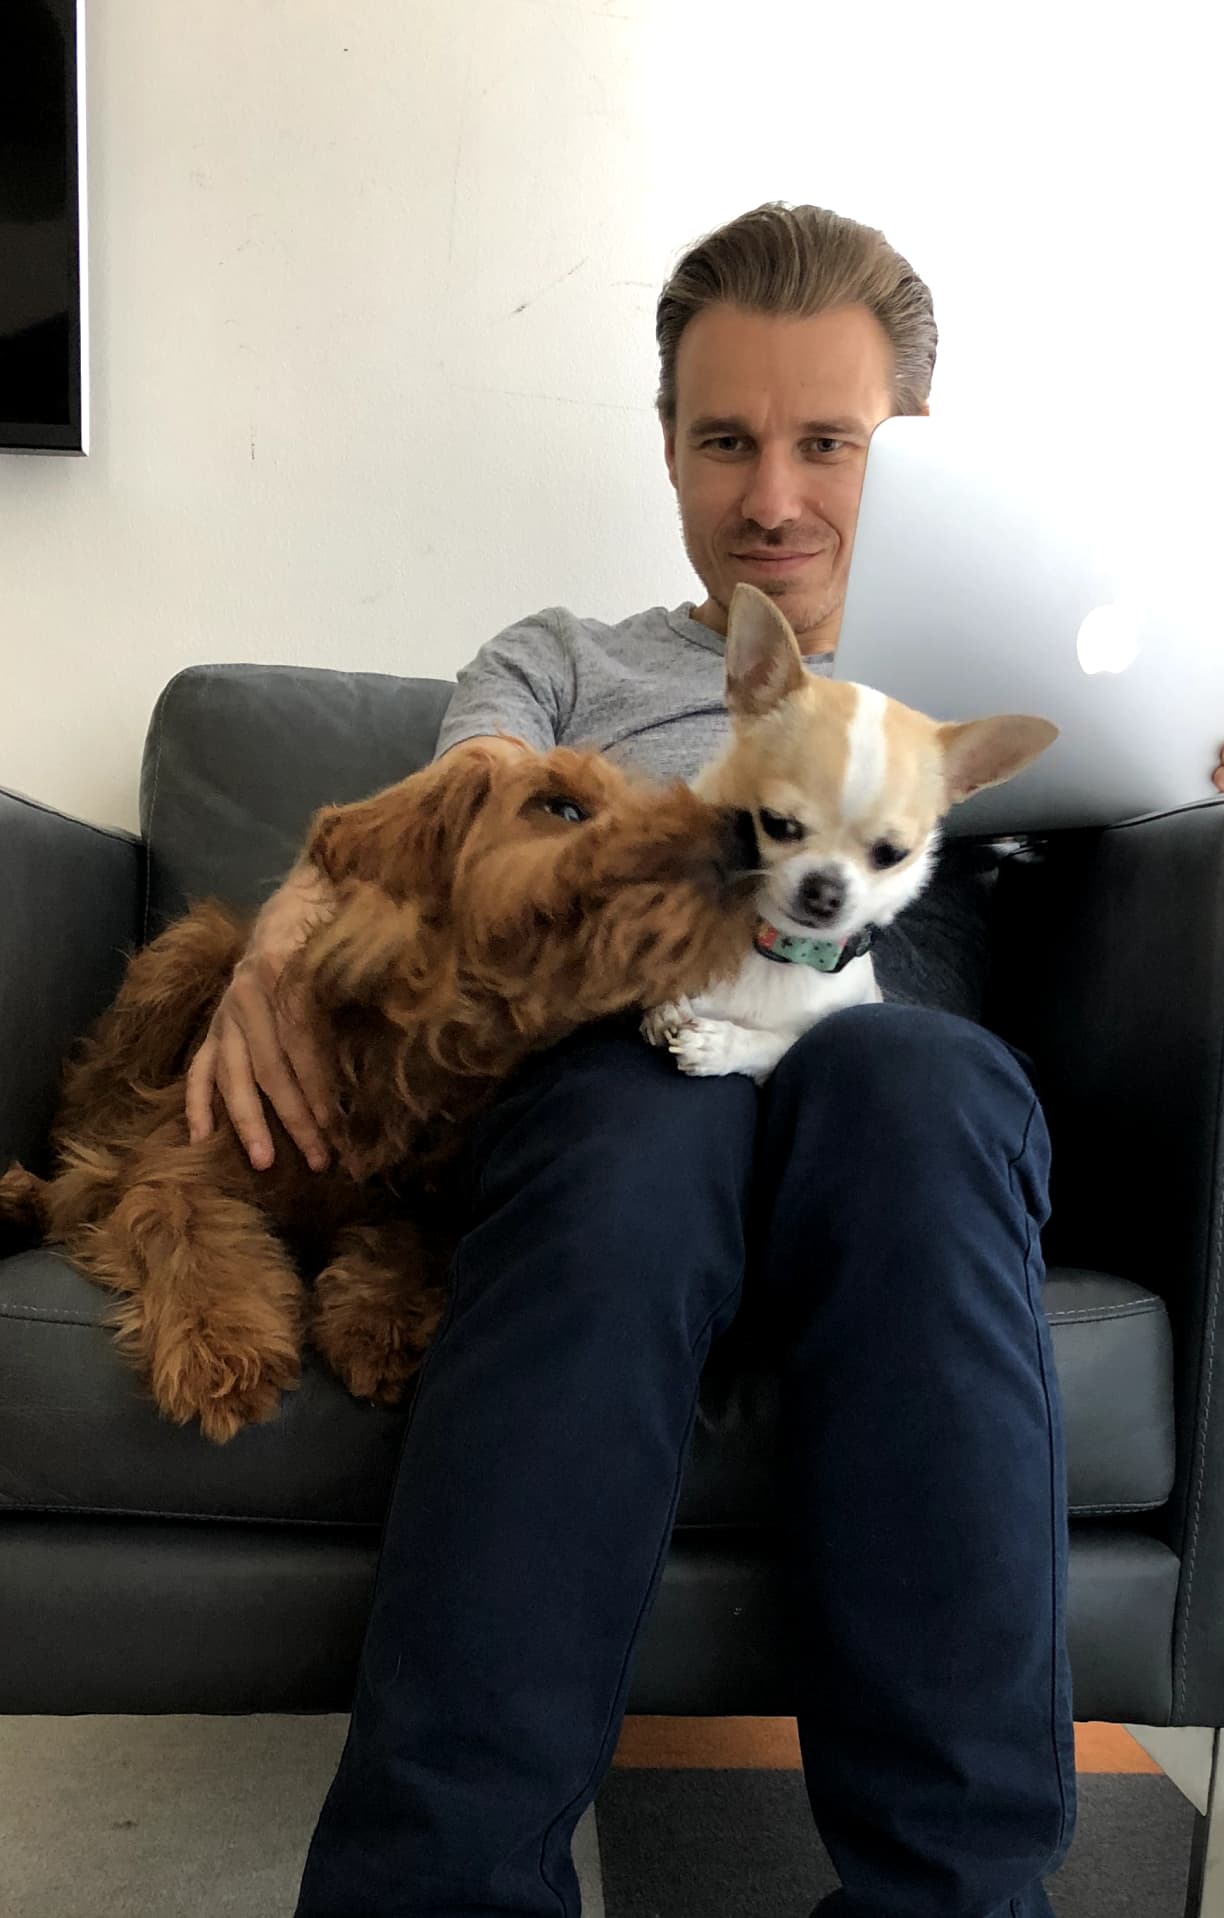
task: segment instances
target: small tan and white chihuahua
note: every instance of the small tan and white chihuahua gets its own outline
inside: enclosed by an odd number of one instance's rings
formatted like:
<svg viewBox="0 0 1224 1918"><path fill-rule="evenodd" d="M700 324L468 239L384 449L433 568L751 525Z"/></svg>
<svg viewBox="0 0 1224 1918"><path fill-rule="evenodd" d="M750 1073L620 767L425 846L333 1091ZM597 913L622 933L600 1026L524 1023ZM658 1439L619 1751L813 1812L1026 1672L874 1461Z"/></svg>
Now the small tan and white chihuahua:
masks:
<svg viewBox="0 0 1224 1918"><path fill-rule="evenodd" d="M880 1000L869 949L873 937L920 894L932 873L944 814L972 793L1013 777L1054 741L1058 728L1043 718L1013 715L942 724L867 687L808 674L793 631L773 600L742 582L730 601L726 650L726 700L734 728L730 745L692 784L703 797L751 816L761 859L760 923L739 972L690 999L648 1011L641 1029L652 1044L670 1049L688 1075L743 1073L761 1083L804 1031L836 1009Z"/></svg>

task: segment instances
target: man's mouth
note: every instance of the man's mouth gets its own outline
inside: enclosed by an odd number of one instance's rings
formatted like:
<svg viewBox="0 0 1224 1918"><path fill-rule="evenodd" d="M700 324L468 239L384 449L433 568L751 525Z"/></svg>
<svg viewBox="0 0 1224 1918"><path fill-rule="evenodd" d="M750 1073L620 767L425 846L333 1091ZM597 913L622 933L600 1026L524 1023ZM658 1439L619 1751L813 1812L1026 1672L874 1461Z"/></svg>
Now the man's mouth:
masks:
<svg viewBox="0 0 1224 1918"><path fill-rule="evenodd" d="M798 570L816 556L807 552L784 552L757 549L732 553L731 557L738 564L754 567L766 573L781 574Z"/></svg>

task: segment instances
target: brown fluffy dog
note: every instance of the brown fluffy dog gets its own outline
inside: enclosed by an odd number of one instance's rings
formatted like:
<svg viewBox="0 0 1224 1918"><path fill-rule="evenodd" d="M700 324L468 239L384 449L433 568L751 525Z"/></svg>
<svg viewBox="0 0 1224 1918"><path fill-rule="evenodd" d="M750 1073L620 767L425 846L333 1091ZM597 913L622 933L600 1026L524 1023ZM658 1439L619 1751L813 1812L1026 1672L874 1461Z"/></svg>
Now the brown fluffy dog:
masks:
<svg viewBox="0 0 1224 1918"><path fill-rule="evenodd" d="M753 915L741 821L681 788L635 784L601 756L568 750L507 756L471 747L366 801L317 814L305 850L336 887L336 916L313 932L284 975L335 1074L334 1160L326 1172L311 1173L272 1115L276 1163L256 1173L222 1113L210 1138L191 1145L184 1120L184 1072L246 943L247 929L216 904L200 905L134 957L117 999L70 1064L53 1135L55 1175L46 1182L15 1165L0 1181L0 1217L43 1231L93 1279L121 1296L108 1322L149 1381L160 1412L218 1442L275 1413L281 1392L298 1384L305 1335L355 1396L394 1402L418 1364L442 1310L445 1233L431 1207L470 1122L520 1060L591 1019L692 991L739 960Z"/></svg>

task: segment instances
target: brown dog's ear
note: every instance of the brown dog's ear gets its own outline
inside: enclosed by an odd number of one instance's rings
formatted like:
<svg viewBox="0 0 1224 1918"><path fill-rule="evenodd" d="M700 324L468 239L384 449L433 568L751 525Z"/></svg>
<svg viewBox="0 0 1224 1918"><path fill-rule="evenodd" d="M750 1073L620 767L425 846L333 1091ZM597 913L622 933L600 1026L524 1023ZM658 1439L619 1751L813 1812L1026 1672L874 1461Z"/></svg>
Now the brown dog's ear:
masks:
<svg viewBox="0 0 1224 1918"><path fill-rule="evenodd" d="M348 879L361 879L377 884L394 898L416 897L447 890L455 854L491 791L498 755L473 747L445 755L443 759L365 801L320 810L313 819L304 853L334 885Z"/></svg>
<svg viewBox="0 0 1224 1918"><path fill-rule="evenodd" d="M744 581L734 588L729 610L726 649L726 703L731 714L743 717L758 717L767 713L807 682L797 641L786 618L770 598Z"/></svg>
<svg viewBox="0 0 1224 1918"><path fill-rule="evenodd" d="M960 802L975 792L1008 780L1039 756L1058 736L1058 728L1046 719L1024 715L1004 715L960 723L945 723L937 729L943 756L949 805Z"/></svg>

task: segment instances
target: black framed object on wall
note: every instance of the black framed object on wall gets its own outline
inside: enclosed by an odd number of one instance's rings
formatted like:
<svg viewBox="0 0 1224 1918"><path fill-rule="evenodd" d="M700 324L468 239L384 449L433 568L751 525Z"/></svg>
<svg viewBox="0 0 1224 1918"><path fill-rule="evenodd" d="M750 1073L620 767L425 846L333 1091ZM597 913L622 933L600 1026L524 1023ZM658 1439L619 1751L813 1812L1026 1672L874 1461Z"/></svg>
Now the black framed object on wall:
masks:
<svg viewBox="0 0 1224 1918"><path fill-rule="evenodd" d="M0 0L0 449L87 452L88 439L87 316L84 169L83 0Z"/></svg>

